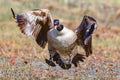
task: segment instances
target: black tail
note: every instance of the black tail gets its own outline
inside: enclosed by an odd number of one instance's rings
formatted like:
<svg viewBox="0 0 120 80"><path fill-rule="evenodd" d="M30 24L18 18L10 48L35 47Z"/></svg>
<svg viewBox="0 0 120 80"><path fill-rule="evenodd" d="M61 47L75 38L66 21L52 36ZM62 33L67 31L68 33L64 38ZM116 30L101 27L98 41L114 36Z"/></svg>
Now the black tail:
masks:
<svg viewBox="0 0 120 80"><path fill-rule="evenodd" d="M11 11L13 15L14 20L15 18L15 14L12 8L11 7Z"/></svg>

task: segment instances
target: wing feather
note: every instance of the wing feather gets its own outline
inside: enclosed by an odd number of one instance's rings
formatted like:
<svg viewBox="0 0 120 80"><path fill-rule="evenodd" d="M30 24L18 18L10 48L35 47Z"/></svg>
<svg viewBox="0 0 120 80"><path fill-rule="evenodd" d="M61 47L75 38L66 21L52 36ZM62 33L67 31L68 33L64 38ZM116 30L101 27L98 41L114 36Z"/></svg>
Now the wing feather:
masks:
<svg viewBox="0 0 120 80"><path fill-rule="evenodd" d="M94 30L96 27L97 22L96 21L93 17L88 16L84 16L82 21L80 25L78 26L76 31L77 37L77 44L82 46L84 49L86 53L87 58L91 53L92 55L92 35L94 31Z"/></svg>
<svg viewBox="0 0 120 80"><path fill-rule="evenodd" d="M51 15L49 11L50 10L44 9L39 9L41 10L37 9L35 10L29 11L24 13L18 14L17 14L15 18L19 28L20 28L21 32L28 36L32 36L41 47L44 48L46 43L47 43L47 34L48 30L49 30L51 29L53 24Z"/></svg>

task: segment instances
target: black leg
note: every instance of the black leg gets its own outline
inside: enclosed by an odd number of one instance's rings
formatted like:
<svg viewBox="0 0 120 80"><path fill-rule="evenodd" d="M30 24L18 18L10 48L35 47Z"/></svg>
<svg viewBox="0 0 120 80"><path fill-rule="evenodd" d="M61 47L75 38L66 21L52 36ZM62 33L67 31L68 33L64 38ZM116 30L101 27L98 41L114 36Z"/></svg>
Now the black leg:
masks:
<svg viewBox="0 0 120 80"><path fill-rule="evenodd" d="M47 59L45 60L47 64L53 67L56 66L54 62L53 63L53 58L55 54L54 53L52 50L49 50L50 55L50 59L49 60Z"/></svg>
<svg viewBox="0 0 120 80"><path fill-rule="evenodd" d="M60 67L64 69L68 69L71 68L71 64L64 63L61 58L59 54L57 53L56 52L53 58L53 62L54 60Z"/></svg>
<svg viewBox="0 0 120 80"><path fill-rule="evenodd" d="M56 66L54 62L50 60L46 59L45 58L46 63L51 66L54 67Z"/></svg>
<svg viewBox="0 0 120 80"><path fill-rule="evenodd" d="M85 57L83 56L85 55L79 54L78 53L73 57L72 62L76 68L77 66L77 65L79 61L84 62Z"/></svg>

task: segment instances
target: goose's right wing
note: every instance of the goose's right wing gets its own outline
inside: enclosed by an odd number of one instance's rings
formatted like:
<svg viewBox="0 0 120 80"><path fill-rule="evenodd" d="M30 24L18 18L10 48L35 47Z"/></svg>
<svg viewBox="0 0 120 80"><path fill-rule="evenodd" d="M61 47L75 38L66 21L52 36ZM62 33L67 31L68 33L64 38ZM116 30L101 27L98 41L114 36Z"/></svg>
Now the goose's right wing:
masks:
<svg viewBox="0 0 120 80"><path fill-rule="evenodd" d="M20 28L21 32L28 36L32 36L41 47L44 48L46 43L47 43L47 33L52 27L53 22L52 24L52 18L50 13L49 10L45 9L42 9L38 10L40 9L33 10L23 13L15 15L14 11L11 9L12 13L13 13L13 17L15 17L17 23L19 28Z"/></svg>

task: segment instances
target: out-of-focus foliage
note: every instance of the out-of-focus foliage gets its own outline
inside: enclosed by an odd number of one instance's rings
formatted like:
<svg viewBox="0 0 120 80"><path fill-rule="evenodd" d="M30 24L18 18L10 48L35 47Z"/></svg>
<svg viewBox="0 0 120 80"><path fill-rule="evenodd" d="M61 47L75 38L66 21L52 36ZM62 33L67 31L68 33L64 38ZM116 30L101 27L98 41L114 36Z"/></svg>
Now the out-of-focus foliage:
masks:
<svg viewBox="0 0 120 80"><path fill-rule="evenodd" d="M0 0L0 7L1 11L0 16L0 21L2 20L6 20L11 19L11 17L10 8L12 7L17 13L22 12L29 10L39 8L37 9L45 8L49 9L51 12L54 18L59 18L69 20L81 20L81 18L85 15L90 15L96 18L100 21L108 24L108 22L106 21L112 22L118 24L119 24L120 16L120 1L118 0Z"/></svg>

